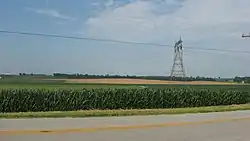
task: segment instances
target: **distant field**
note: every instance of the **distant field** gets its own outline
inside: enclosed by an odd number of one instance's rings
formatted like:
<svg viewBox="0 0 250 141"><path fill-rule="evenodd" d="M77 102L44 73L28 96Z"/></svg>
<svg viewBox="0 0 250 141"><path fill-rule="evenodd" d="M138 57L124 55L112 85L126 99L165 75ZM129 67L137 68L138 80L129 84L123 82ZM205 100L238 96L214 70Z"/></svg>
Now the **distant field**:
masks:
<svg viewBox="0 0 250 141"><path fill-rule="evenodd" d="M89 89L102 88L129 88L127 89L134 88L139 88L138 86L132 85L107 85L103 84L103 85L96 84L91 85L93 84L71 84L57 83L59 84L53 83L47 83L49 84L41 83L31 83L27 84L23 83L24 84L19 83L17 84L0 84L0 89L4 89L13 88L17 89L24 88L30 88L47 89L80 89L85 88Z"/></svg>
<svg viewBox="0 0 250 141"><path fill-rule="evenodd" d="M235 84L231 83L221 82L213 82L197 81L191 82L169 81L152 80L134 79L62 79L40 78L18 77L10 77L12 78L2 79L0 81L0 89L4 89L13 88L17 89L24 88L28 88L51 89L80 89L85 88L89 89L104 88L102 89L111 88L122 88L129 89L142 88L144 87L157 89L168 88L190 88L199 89L220 90L224 89L233 90L246 91L250 92L250 85Z"/></svg>
<svg viewBox="0 0 250 141"><path fill-rule="evenodd" d="M137 89L145 87L150 88L156 89L171 88L190 88L199 89L216 90L226 90L224 89L230 90L234 90L245 91L250 92L250 85L177 85L179 84L173 85L163 84L159 85L149 84L145 85L141 85L119 84L109 84L111 85L105 84L0 84L0 89L4 89L13 88L18 89L25 88L29 88L48 89L80 89L84 88L91 89L101 88L106 89L110 88L113 89Z"/></svg>
<svg viewBox="0 0 250 141"><path fill-rule="evenodd" d="M64 81L66 83L83 83L100 84L182 84L199 85L228 85L237 84L235 83L223 82L205 81L186 81L188 82L180 81L172 81L158 80L154 80L136 79L49 79L52 80L57 80Z"/></svg>

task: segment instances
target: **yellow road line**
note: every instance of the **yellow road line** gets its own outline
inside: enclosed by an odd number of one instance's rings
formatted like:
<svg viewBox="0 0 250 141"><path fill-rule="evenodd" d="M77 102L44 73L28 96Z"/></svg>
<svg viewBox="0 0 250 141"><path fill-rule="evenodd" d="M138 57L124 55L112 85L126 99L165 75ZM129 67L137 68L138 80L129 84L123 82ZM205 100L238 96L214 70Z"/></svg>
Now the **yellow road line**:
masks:
<svg viewBox="0 0 250 141"><path fill-rule="evenodd" d="M107 131L112 131L124 130L139 129L143 129L156 128L172 126L176 126L195 125L202 124L217 123L228 122L237 121L250 120L250 117L245 117L247 118L237 118L219 119L207 120L203 121L187 122L177 122L167 123L143 125L137 125L119 126L114 126L102 127L84 128L63 129L43 130L37 130L39 129L33 130L0 130L0 135L14 135L41 134L58 134L67 133L84 132L88 132Z"/></svg>

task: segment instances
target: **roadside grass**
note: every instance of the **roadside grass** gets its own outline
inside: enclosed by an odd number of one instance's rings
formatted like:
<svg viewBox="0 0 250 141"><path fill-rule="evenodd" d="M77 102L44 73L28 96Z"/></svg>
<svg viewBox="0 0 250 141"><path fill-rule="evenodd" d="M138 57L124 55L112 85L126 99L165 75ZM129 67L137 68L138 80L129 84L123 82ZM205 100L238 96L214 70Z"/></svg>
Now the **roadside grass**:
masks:
<svg viewBox="0 0 250 141"><path fill-rule="evenodd" d="M11 113L0 113L0 118L57 118L70 117L74 118L81 117L95 117L122 116L129 116L150 115L165 115L178 114L195 113L199 113L220 112L232 111L243 110L250 110L250 104L244 104L240 105L220 106L202 107L186 108L166 109L142 109L122 110L101 110L71 111L61 111L41 112L31 112Z"/></svg>
<svg viewBox="0 0 250 141"><path fill-rule="evenodd" d="M142 85L136 84L70 84L72 83L69 84L57 82L45 83L8 83L0 82L0 89L20 89L27 88L46 89L84 89L82 88L91 89L96 89L100 88L105 89L129 89L133 88L133 89L145 87L156 89L171 88L184 88L203 89L207 89L216 91L219 90L230 90L245 91L249 92L250 90L250 85L184 85L186 84L182 85L176 84L177 85L167 84L161 84L163 85L153 84Z"/></svg>

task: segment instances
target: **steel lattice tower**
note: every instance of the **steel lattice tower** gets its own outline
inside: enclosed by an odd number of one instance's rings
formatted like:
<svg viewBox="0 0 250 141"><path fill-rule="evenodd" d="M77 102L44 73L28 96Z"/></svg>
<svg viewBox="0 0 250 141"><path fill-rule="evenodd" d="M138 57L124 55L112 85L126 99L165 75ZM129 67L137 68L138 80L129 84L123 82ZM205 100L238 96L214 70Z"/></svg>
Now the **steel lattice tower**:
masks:
<svg viewBox="0 0 250 141"><path fill-rule="evenodd" d="M174 48L174 60L173 65L171 71L170 77L186 77L184 66L183 59L183 44L182 44L183 42L180 36L180 40L175 43Z"/></svg>

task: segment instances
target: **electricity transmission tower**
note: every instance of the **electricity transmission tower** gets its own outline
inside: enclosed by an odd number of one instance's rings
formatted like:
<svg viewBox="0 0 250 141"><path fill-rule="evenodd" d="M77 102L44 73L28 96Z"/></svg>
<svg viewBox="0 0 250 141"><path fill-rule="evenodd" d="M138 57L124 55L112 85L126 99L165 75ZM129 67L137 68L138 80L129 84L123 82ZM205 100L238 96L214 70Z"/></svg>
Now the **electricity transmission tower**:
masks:
<svg viewBox="0 0 250 141"><path fill-rule="evenodd" d="M179 40L175 43L174 50L174 60L173 65L171 71L170 77L186 77L185 70L184 71L183 56L183 46L181 37L180 36L180 40Z"/></svg>

